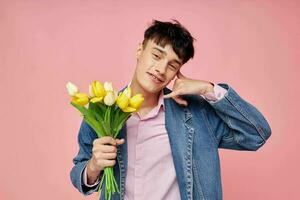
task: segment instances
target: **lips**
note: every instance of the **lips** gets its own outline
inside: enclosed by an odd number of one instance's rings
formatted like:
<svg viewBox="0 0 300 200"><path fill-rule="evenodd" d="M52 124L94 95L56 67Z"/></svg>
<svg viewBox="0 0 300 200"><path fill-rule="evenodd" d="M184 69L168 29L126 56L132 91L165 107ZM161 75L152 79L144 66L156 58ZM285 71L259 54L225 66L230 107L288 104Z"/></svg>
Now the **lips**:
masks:
<svg viewBox="0 0 300 200"><path fill-rule="evenodd" d="M163 80L155 75L150 73L147 73L155 80L161 82L163 82Z"/></svg>

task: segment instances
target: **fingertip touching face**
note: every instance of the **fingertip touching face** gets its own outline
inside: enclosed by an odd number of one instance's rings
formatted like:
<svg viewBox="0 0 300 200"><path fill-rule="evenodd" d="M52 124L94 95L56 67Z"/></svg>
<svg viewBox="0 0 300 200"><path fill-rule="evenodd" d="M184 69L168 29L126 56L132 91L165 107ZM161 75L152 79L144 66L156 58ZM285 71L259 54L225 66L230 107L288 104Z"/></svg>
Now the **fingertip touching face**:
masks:
<svg viewBox="0 0 300 200"><path fill-rule="evenodd" d="M168 85L170 81L174 78L182 65L182 61L174 51L171 45L167 44L163 47L157 44L152 40L148 40L144 45L140 44L137 50L137 64L134 77L135 80L139 85L144 90L150 93L157 93L161 91L164 87Z"/></svg>

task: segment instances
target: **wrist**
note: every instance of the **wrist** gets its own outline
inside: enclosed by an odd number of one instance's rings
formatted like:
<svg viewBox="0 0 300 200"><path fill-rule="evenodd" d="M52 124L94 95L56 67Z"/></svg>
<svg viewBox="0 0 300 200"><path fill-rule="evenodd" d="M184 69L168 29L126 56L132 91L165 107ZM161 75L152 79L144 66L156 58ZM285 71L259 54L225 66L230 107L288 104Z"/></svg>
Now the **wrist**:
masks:
<svg viewBox="0 0 300 200"><path fill-rule="evenodd" d="M87 184L91 185L95 183L99 177L99 175L101 171L97 170L97 169L93 163L93 161L91 160L89 160L87 165L86 168L86 180Z"/></svg>
<svg viewBox="0 0 300 200"><path fill-rule="evenodd" d="M99 174L101 170L102 169L98 169L94 163L93 160L93 158L89 160L87 165L87 169L89 173L90 174L94 174L92 175L96 174Z"/></svg>
<svg viewBox="0 0 300 200"><path fill-rule="evenodd" d="M207 82L206 93L213 93L214 91L214 83L210 82Z"/></svg>

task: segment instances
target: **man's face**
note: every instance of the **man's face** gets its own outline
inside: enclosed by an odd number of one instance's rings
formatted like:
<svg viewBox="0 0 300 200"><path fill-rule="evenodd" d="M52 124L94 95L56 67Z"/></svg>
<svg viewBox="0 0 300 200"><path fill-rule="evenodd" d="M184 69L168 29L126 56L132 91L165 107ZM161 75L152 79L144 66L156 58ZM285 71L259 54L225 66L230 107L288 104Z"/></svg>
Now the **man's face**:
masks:
<svg viewBox="0 0 300 200"><path fill-rule="evenodd" d="M149 93L157 93L161 91L164 87L168 85L170 81L174 78L182 65L182 61L173 50L172 46L168 43L164 48L158 45L151 40L148 40L145 48L140 44L137 50L137 64L134 77L134 80L141 88Z"/></svg>

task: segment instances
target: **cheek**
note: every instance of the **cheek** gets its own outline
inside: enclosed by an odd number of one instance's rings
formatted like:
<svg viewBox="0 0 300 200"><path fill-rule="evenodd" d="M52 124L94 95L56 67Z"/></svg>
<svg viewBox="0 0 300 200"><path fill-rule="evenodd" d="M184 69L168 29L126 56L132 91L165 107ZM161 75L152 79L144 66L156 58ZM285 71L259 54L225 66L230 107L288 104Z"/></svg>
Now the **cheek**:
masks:
<svg viewBox="0 0 300 200"><path fill-rule="evenodd" d="M171 71L171 69L167 76L167 79L171 81L172 80L176 77L176 71Z"/></svg>
<svg viewBox="0 0 300 200"><path fill-rule="evenodd" d="M144 57L141 57L140 61L139 59L139 66L140 70L143 70L144 71L149 69L156 64L154 63L153 59L149 58L145 56Z"/></svg>

